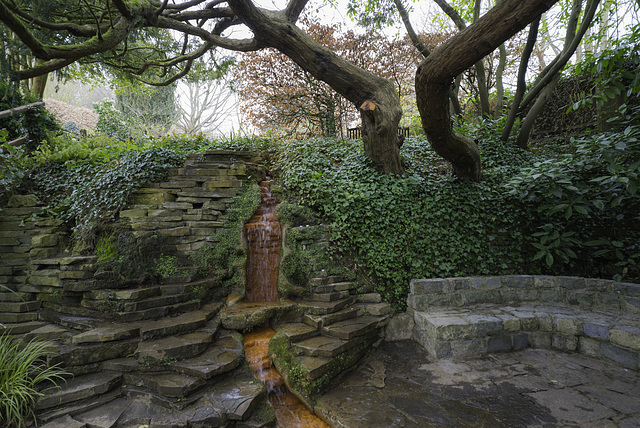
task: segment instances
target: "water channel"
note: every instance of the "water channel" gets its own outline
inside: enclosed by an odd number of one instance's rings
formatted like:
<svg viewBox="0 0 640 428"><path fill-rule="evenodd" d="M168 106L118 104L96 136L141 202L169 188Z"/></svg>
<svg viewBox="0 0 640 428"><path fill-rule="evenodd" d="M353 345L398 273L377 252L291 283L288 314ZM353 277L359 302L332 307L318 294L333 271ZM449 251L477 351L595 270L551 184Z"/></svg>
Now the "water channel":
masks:
<svg viewBox="0 0 640 428"><path fill-rule="evenodd" d="M276 202L271 193L268 180L261 182L261 205L245 226L248 250L247 279L245 302L273 302L278 300L277 287L281 246L281 226L275 214ZM244 334L245 356L258 378L266 385L270 403L274 408L279 428L329 428L324 422L308 411L304 404L288 391L282 378L273 366L268 355L268 343L276 331L269 327L263 327Z"/></svg>

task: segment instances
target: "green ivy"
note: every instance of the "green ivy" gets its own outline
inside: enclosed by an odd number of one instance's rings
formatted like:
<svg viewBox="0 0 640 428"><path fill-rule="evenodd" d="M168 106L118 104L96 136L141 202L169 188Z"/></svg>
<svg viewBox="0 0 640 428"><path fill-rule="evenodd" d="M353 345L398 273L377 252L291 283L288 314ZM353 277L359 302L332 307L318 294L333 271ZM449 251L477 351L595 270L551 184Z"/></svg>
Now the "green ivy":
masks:
<svg viewBox="0 0 640 428"><path fill-rule="evenodd" d="M516 226L521 212L507 205L502 181L505 171L501 169L495 178L489 170L483 183L460 182L453 179L424 139L410 137L401 152L407 171L407 177L390 176L376 172L364 155L360 142L325 139L287 143L281 152L279 164L283 185L298 195L301 201L316 209L325 217L332 232L331 239L339 253L355 255L354 269L378 287L388 301L396 303L398 309L402 309L407 295L409 282L412 278L510 273L517 272L524 262L520 248L524 238Z"/></svg>

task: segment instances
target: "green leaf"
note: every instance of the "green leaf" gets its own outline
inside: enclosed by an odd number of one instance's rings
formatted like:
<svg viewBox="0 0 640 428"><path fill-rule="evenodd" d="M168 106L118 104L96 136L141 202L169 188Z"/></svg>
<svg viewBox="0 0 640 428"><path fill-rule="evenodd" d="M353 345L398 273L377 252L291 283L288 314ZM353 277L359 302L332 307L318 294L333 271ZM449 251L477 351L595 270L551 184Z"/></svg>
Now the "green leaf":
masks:
<svg viewBox="0 0 640 428"><path fill-rule="evenodd" d="M554 260L553 256L549 253L550 254L547 254L545 261L548 266L551 267L553 265L554 261Z"/></svg>

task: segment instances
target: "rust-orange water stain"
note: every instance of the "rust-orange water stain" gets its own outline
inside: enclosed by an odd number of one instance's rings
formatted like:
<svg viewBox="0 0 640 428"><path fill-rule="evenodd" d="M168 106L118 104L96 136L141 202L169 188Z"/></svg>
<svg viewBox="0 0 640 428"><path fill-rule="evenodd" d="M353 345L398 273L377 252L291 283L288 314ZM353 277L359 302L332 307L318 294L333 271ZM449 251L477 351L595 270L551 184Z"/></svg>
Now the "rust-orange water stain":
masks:
<svg viewBox="0 0 640 428"><path fill-rule="evenodd" d="M273 302L278 300L277 287L281 241L281 227L275 214L276 202L271 194L268 181L260 182L261 193L261 205L245 226L245 232L248 247L247 268L247 279L245 297L246 302Z"/></svg>
<svg viewBox="0 0 640 428"><path fill-rule="evenodd" d="M281 377L272 365L268 355L268 342L275 333L272 328L266 327L244 334L245 355L247 360L259 379L265 383L269 392L269 400L275 410L278 426L284 428L330 428L327 424L307 410L303 403L287 390Z"/></svg>

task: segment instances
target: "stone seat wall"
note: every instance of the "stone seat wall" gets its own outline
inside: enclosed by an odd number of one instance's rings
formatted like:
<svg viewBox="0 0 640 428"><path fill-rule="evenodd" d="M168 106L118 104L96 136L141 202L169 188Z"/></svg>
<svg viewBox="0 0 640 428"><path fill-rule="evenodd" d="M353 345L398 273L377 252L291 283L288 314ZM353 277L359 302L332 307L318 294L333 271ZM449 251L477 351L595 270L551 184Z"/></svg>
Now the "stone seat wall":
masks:
<svg viewBox="0 0 640 428"><path fill-rule="evenodd" d="M486 277L412 280L407 313L413 317L413 338L437 358L465 358L494 352L516 350L528 347L554 349L569 352L577 352L614 361L624 367L635 370L640 369L640 284L622 283L606 280L569 277L533 276L505 276L501 277Z"/></svg>

